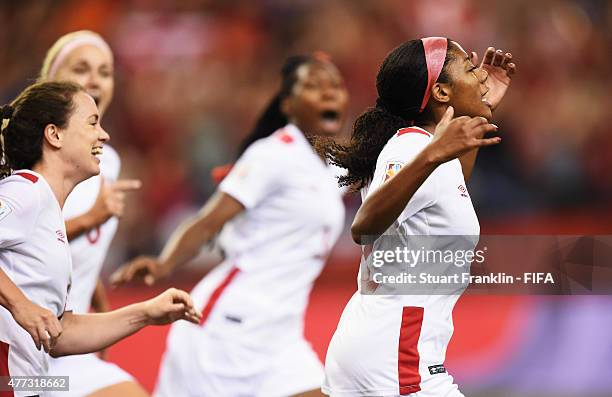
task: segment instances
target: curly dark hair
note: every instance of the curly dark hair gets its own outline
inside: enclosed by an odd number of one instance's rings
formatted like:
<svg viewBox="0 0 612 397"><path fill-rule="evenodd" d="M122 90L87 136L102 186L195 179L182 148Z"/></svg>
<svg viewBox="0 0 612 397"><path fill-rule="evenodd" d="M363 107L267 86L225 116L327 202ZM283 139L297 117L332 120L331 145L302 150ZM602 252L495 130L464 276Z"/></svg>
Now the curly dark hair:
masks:
<svg viewBox="0 0 612 397"><path fill-rule="evenodd" d="M59 128L66 128L75 106L73 100L74 95L83 89L78 85L66 82L44 82L34 84L26 88L11 104L5 105L0 108L0 114L3 120L2 125L0 145L0 179L10 174L12 170L23 169L30 169L41 160L45 127L51 123Z"/></svg>
<svg viewBox="0 0 612 397"><path fill-rule="evenodd" d="M340 186L351 186L356 190L366 186L373 176L378 156L389 139L400 129L433 118L428 107L420 114L420 106L427 86L428 76L424 47L422 40L412 40L404 43L389 53L381 65L377 75L376 84L378 96L376 106L368 109L358 117L354 124L350 142L346 145L331 142L325 151L329 162L348 170L347 174L339 177ZM449 51L451 40L447 39L447 51L444 65L437 82L444 83L450 82L446 68L452 57Z"/></svg>

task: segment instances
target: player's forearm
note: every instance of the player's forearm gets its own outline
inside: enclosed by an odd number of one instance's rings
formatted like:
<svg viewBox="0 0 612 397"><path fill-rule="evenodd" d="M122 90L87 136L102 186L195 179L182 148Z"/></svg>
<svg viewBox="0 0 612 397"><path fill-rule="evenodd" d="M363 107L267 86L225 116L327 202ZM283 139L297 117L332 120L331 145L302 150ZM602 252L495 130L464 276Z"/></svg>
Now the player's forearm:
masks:
<svg viewBox="0 0 612 397"><path fill-rule="evenodd" d="M202 246L212 239L216 232L206 225L206 220L198 216L184 222L172 235L159 256L159 262L161 265L161 270L163 274L169 274L177 267L187 263L198 255Z"/></svg>
<svg viewBox="0 0 612 397"><path fill-rule="evenodd" d="M111 312L90 314L75 314L67 312L62 318L62 325L63 331L56 344L50 353L53 357L57 357L76 354L84 354L98 351L107 348L122 339L138 331L150 323L145 308L146 303L140 302Z"/></svg>
<svg viewBox="0 0 612 397"><path fill-rule="evenodd" d="M0 271L0 305L4 307L12 313L15 306L21 301L27 298L19 288L15 284L6 274L1 268Z"/></svg>
<svg viewBox="0 0 612 397"><path fill-rule="evenodd" d="M424 149L411 163L404 165L399 172L389 180L385 182L377 189L368 196L359 209L352 224L351 229L353 240L359 244L368 243L370 239L383 233L399 216L415 193L433 171L439 165L430 154L428 149Z"/></svg>
<svg viewBox="0 0 612 397"><path fill-rule="evenodd" d="M479 147L468 152L459 158L462 168L462 172L464 176L464 180L467 182L470 177L474 167L478 152Z"/></svg>
<svg viewBox="0 0 612 397"><path fill-rule="evenodd" d="M65 224L67 237L69 241L74 239L80 236L90 230L99 225L95 220L88 212L84 214L76 217L66 221Z"/></svg>

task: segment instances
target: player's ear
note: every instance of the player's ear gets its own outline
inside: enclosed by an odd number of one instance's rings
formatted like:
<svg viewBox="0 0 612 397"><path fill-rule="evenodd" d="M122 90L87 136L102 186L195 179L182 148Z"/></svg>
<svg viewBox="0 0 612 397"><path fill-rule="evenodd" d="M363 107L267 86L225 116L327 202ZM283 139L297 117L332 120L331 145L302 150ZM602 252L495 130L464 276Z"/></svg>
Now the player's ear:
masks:
<svg viewBox="0 0 612 397"><path fill-rule="evenodd" d="M60 129L54 124L48 124L44 130L44 137L46 142L53 147L59 149L61 149L64 136L64 132Z"/></svg>
<svg viewBox="0 0 612 397"><path fill-rule="evenodd" d="M443 103L448 103L452 95L452 89L450 84L444 83L435 83L431 89L431 97L438 102Z"/></svg>

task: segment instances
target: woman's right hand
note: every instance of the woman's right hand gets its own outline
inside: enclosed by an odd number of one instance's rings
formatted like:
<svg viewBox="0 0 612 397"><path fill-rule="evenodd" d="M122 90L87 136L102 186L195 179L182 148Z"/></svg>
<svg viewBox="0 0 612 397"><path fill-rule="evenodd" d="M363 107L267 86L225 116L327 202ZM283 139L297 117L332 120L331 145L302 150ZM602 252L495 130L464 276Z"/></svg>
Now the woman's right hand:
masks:
<svg viewBox="0 0 612 397"><path fill-rule="evenodd" d="M454 114L453 106L449 106L442 118L436 127L433 139L426 149L429 153L430 159L434 162L440 164L459 157L464 154L476 148L493 145L500 143L501 137L483 138L485 134L492 132L497 131L498 127L490 123L483 117L473 117L464 116L453 118Z"/></svg>
<svg viewBox="0 0 612 397"><path fill-rule="evenodd" d="M42 346L47 354L53 347L57 339L62 334L62 327L57 317L50 311L42 307L35 304L25 297L11 307L11 313L15 321L25 330L30 334L38 350L40 350Z"/></svg>
<svg viewBox="0 0 612 397"><path fill-rule="evenodd" d="M144 256L140 256L122 266L113 273L110 278L111 284L115 287L136 280L142 280L146 284L150 286L154 284L158 280L166 275L160 263L156 257Z"/></svg>
<svg viewBox="0 0 612 397"><path fill-rule="evenodd" d="M142 185L140 181L132 179L120 180L111 183L107 183L102 177L99 193L93 207L87 212L91 219L92 227L98 226L104 223L113 216L120 217L124 214L125 202L125 193L131 191L139 189Z"/></svg>

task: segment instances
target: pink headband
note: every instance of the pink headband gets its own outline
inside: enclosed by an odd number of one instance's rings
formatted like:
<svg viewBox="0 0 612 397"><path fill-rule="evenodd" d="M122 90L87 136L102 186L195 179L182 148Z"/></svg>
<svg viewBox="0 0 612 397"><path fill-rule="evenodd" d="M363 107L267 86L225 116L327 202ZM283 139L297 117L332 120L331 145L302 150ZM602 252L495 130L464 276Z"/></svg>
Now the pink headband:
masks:
<svg viewBox="0 0 612 397"><path fill-rule="evenodd" d="M83 34L70 41L64 45L54 58L52 62L47 75L46 78L51 79L55 74L59 66L64 60L74 49L84 45L92 45L106 52L112 56L112 51L106 42L101 38L97 36L89 34Z"/></svg>
<svg viewBox="0 0 612 397"><path fill-rule="evenodd" d="M438 79L444 64L447 52L448 40L442 37L428 37L422 39L427 67L428 77L428 81L420 109L421 113L427 104L430 96L431 87L435 84Z"/></svg>

